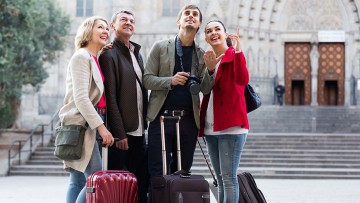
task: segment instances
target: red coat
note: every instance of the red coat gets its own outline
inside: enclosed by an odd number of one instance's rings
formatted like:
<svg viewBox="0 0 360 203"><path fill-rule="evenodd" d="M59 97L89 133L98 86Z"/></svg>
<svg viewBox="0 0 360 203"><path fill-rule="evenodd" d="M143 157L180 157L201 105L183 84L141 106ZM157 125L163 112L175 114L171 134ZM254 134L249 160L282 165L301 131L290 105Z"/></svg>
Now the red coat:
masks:
<svg viewBox="0 0 360 203"><path fill-rule="evenodd" d="M238 126L249 129L244 90L249 81L249 74L246 65L246 61L243 52L235 54L235 51L233 47L229 47L221 61L217 70L214 85L212 91L213 95L214 121L214 131L220 131L231 127ZM200 127L199 136L204 136L205 118L207 108L210 94L206 95L205 94L201 104L200 115Z"/></svg>

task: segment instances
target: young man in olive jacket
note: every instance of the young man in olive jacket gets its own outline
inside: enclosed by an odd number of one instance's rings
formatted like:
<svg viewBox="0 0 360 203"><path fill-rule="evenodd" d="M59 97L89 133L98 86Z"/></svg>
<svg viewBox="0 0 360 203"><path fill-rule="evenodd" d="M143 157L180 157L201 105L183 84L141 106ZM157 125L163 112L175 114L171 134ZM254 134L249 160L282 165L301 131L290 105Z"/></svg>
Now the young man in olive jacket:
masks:
<svg viewBox="0 0 360 203"><path fill-rule="evenodd" d="M199 125L199 110L200 102L199 91L207 91L211 90L214 80L209 74L205 66L203 58L204 51L195 44L195 36L201 25L202 19L202 15L200 9L195 5L186 5L180 11L178 15L177 25L179 29L178 35L168 39L155 42L151 50L146 63L145 72L143 79L145 88L151 90L147 115L147 120L150 121L148 132L149 156L148 162L149 172L151 177L163 174L161 145L160 126L159 116L163 115L181 115L180 124L180 132L181 162L183 172L187 175L192 166ZM167 163L171 163L169 172L173 173L176 169L177 162L176 149L176 133L174 121L165 121L166 146L167 156Z"/></svg>
<svg viewBox="0 0 360 203"><path fill-rule="evenodd" d="M147 123L145 119L145 115L147 111L147 90L144 89L142 83L142 77L144 70L142 58L139 52L140 46L130 40L135 28L135 21L133 13L129 11L118 11L112 16L110 26L115 35L112 48L104 52L100 55L99 60L105 78L104 83L107 108L107 126L114 137L121 138L113 147L109 148L109 155L108 168L112 170L127 170L135 174L138 180L138 203L147 203L148 176L147 167L146 144L144 132L147 127Z"/></svg>

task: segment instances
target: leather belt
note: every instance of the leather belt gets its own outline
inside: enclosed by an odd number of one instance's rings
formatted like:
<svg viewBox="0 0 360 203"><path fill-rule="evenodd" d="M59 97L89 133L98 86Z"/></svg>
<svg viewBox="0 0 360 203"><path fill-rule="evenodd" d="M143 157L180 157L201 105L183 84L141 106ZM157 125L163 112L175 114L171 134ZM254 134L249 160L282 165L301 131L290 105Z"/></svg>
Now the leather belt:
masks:
<svg viewBox="0 0 360 203"><path fill-rule="evenodd" d="M164 110L163 114L166 116L185 116L191 114L187 111L183 110Z"/></svg>
<svg viewBox="0 0 360 203"><path fill-rule="evenodd" d="M106 108L97 108L97 110L98 114L105 115L106 113Z"/></svg>

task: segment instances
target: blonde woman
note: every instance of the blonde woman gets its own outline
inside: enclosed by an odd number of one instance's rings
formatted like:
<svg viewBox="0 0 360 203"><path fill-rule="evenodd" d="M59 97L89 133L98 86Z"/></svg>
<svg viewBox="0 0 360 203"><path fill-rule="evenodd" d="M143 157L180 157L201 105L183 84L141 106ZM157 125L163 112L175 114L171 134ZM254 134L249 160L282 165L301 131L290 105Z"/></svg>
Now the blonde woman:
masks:
<svg viewBox="0 0 360 203"><path fill-rule="evenodd" d="M110 146L114 143L114 139L112 135L106 128L102 119L98 113L96 108L99 102L104 99L103 94L104 89L102 73L97 61L97 54L106 43L109 37L108 21L104 18L99 16L93 16L85 20L80 26L77 32L75 40L76 51L73 55L68 66L66 80L66 91L64 100L64 104L59 113L60 121L65 125L88 125L85 136L82 153L82 157L78 160L70 161L64 161L65 166L70 172L70 181L66 199L66 203L85 203L86 199L85 186L87 177L95 171L101 170L101 159L99 149L96 143L96 129L103 140L103 144Z"/></svg>

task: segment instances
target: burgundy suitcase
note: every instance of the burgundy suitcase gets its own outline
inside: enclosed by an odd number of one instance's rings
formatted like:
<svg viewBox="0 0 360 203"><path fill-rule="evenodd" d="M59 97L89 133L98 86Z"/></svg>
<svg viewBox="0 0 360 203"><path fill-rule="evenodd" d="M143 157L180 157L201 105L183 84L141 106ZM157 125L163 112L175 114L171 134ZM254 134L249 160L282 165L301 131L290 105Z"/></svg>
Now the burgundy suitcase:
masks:
<svg viewBox="0 0 360 203"><path fill-rule="evenodd" d="M160 120L161 126L162 151L163 167L163 176L156 176L151 179L152 197L152 203L210 203L210 198L209 185L207 180L205 180L203 176L199 175L190 175L190 177L184 177L180 175L166 175L167 168L166 159L165 137L164 124L164 119L173 119L177 120L176 126L177 134L177 144L178 166L178 171L181 171L181 160L180 141L179 122L181 118L180 116L161 116Z"/></svg>
<svg viewBox="0 0 360 203"><path fill-rule="evenodd" d="M103 171L98 171L94 173L87 178L86 187L86 202L89 203L138 203L138 191L137 180L135 175L127 171L111 170L107 170L108 148L102 146L102 165Z"/></svg>

